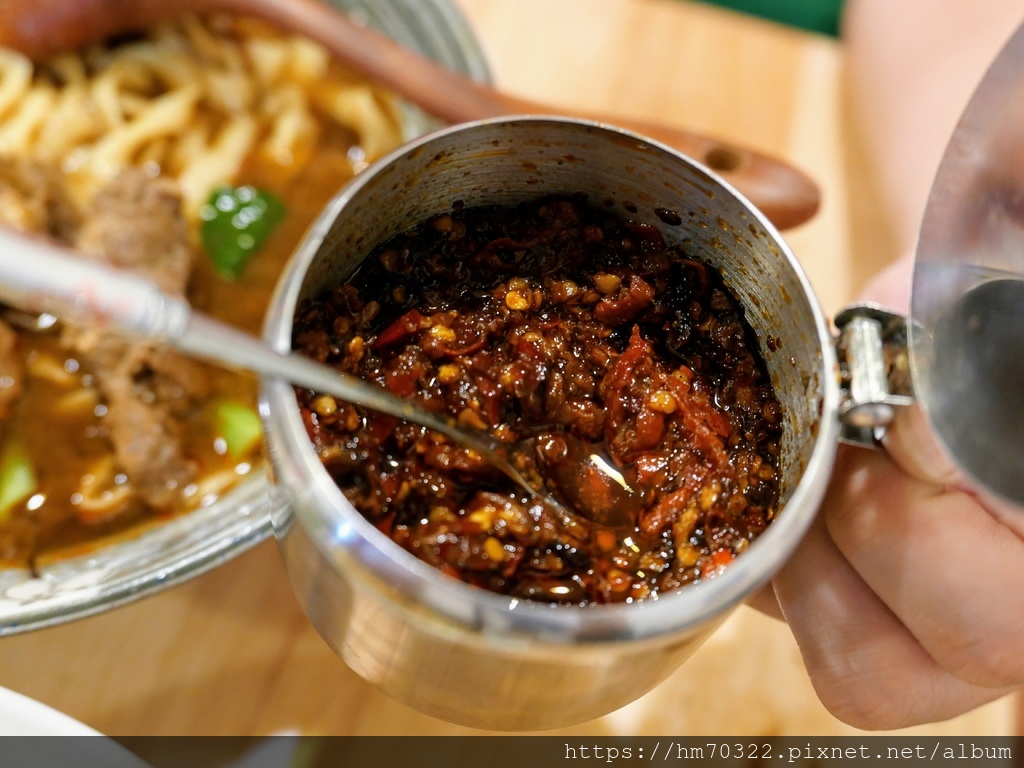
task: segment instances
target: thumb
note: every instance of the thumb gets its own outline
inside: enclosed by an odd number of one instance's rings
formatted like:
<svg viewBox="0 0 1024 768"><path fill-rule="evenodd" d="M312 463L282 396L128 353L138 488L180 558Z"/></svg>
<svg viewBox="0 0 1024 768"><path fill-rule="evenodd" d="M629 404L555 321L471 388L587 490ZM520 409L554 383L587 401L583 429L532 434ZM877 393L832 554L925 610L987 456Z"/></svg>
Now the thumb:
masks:
<svg viewBox="0 0 1024 768"><path fill-rule="evenodd" d="M1024 539L1024 511L1019 505L997 497L974 484L957 465L946 448L941 444L921 405L916 403L911 406L897 409L894 421L889 427L882 441L887 453L901 470L912 477L941 489L959 490L970 494L997 519ZM909 299L914 260L912 252L895 262L878 274L865 288L862 295L863 300L873 301L905 314L909 314Z"/></svg>
<svg viewBox="0 0 1024 768"><path fill-rule="evenodd" d="M888 427L882 441L886 450L895 463L907 474L916 479L941 487L962 486L965 482L965 478L945 449L939 442L921 406L917 403L897 409L894 420Z"/></svg>
<svg viewBox="0 0 1024 768"><path fill-rule="evenodd" d="M919 403L897 409L895 419L886 432L882 441L887 454L900 469L909 476L934 486L939 490L951 490L963 492L974 498L989 514L1024 540L1024 509L1019 504L1001 498L974 483L958 467L945 447L940 443Z"/></svg>

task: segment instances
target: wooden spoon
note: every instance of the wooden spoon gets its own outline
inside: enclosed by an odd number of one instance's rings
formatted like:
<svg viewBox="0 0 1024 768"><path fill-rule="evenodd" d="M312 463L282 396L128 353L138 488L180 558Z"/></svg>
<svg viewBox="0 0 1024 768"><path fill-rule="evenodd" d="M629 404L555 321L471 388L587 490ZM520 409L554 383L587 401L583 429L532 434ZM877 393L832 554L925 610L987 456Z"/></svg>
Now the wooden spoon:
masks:
<svg viewBox="0 0 1024 768"><path fill-rule="evenodd" d="M0 44L38 59L116 34L143 29L161 20L188 13L228 12L255 16L321 43L342 61L446 122L461 122L512 114L568 114L563 110L504 94L400 46L384 35L351 20L347 15L318 0L0 0ZM780 228L794 227L810 218L817 210L821 199L816 185L802 173L782 162L759 153L675 128L618 117L576 114L581 117L624 127L673 147L709 167L733 185Z"/></svg>

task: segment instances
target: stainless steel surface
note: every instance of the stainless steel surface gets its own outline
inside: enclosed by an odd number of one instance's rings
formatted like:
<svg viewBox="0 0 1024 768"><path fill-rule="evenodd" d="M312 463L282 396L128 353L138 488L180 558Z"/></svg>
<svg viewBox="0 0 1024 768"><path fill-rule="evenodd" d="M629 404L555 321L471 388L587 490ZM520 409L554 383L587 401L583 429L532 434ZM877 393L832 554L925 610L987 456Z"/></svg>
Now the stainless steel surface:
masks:
<svg viewBox="0 0 1024 768"><path fill-rule="evenodd" d="M269 492L263 473L255 472L236 489L213 504L141 531L137 537L98 548L95 552L43 566L35 572L20 568L0 569L0 636L27 631L98 613L174 585L206 571L243 552L271 535ZM490 78L484 56L468 25L449 0L329 0L411 47L446 64L481 79ZM406 138L412 138L438 125L415 108L403 107Z"/></svg>
<svg viewBox="0 0 1024 768"><path fill-rule="evenodd" d="M886 429L895 417L896 409L909 406L915 401L909 367L907 328L906 318L875 304L856 304L845 308L837 314L834 322L839 332L836 348L840 369L841 392L840 415L842 422L841 438L844 442L877 448Z"/></svg>
<svg viewBox="0 0 1024 768"><path fill-rule="evenodd" d="M956 462L984 488L1021 506L1024 502L1024 366L1021 362L1024 345L1024 199L1024 28L1017 30L981 82L958 125L944 155L931 192L919 238L912 293L911 315L917 326L911 329L912 366L919 398L939 438Z"/></svg>
<svg viewBox="0 0 1024 768"><path fill-rule="evenodd" d="M859 353L850 357L851 404L844 414L852 425L860 428L891 423L893 415L893 407L884 401L887 391L883 352L881 324L877 321L866 317L858 317L851 320L842 330L846 347Z"/></svg>
<svg viewBox="0 0 1024 768"><path fill-rule="evenodd" d="M343 191L311 229L278 288L267 319L266 338L278 351L290 349L293 312L300 301L346 278L377 244L462 200L466 205L508 204L554 192L580 192L662 232L669 243L680 244L720 269L738 294L762 343L761 350L786 413L781 464L784 508L777 520L719 578L642 604L556 609L479 590L443 575L394 545L354 510L320 464L301 423L293 391L277 381L263 381L262 403L275 475L273 523L297 596L318 630L353 669L397 699L433 715L477 727L510 730L548 728L586 720L624 706L657 684L690 655L732 608L768 579L792 552L814 515L828 479L838 435L838 373L824 317L795 259L766 219L706 170L674 152L630 134L589 123L557 119L525 118L482 122L442 131L408 146L370 168ZM679 212L682 225L666 225L655 212L659 207Z"/></svg>

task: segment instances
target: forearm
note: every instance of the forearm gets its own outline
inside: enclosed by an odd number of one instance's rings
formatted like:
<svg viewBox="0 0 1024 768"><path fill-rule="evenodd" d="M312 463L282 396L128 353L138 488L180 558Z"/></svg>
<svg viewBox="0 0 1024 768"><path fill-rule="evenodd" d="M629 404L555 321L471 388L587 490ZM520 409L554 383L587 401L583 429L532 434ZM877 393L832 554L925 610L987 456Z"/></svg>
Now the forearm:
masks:
<svg viewBox="0 0 1024 768"><path fill-rule="evenodd" d="M914 244L934 173L955 124L985 69L1024 17L1024 2L1017 0L848 0L842 33L847 47L849 99L854 128L866 151L880 196L902 253L909 251Z"/></svg>

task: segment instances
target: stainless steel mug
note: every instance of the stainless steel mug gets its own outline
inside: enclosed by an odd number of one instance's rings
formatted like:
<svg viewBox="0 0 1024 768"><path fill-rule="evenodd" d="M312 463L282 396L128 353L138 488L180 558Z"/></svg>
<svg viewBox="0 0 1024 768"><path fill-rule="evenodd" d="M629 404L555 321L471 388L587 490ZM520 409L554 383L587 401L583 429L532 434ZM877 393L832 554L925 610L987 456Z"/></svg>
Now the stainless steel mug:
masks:
<svg viewBox="0 0 1024 768"><path fill-rule="evenodd" d="M775 521L720 576L653 600L631 604L557 608L479 590L436 571L392 543L354 509L322 467L304 430L291 385L274 379L262 382L262 403L273 470L273 520L277 539L298 599L322 636L358 674L404 703L436 717L479 728L513 730L554 728L598 717L635 700L671 674L743 600L769 579L793 552L815 514L827 484L840 431L841 378L828 325L798 263L767 219L711 172L674 151L628 132L584 121L527 117L490 120L452 127L411 142L360 175L334 199L308 233L281 280L267 318L264 338L280 352L291 348L293 314L300 301L344 280L378 244L461 201L467 206L511 204L553 193L583 193L634 221L658 228L668 244L678 244L721 271L744 305L785 414L781 471L782 510Z"/></svg>

